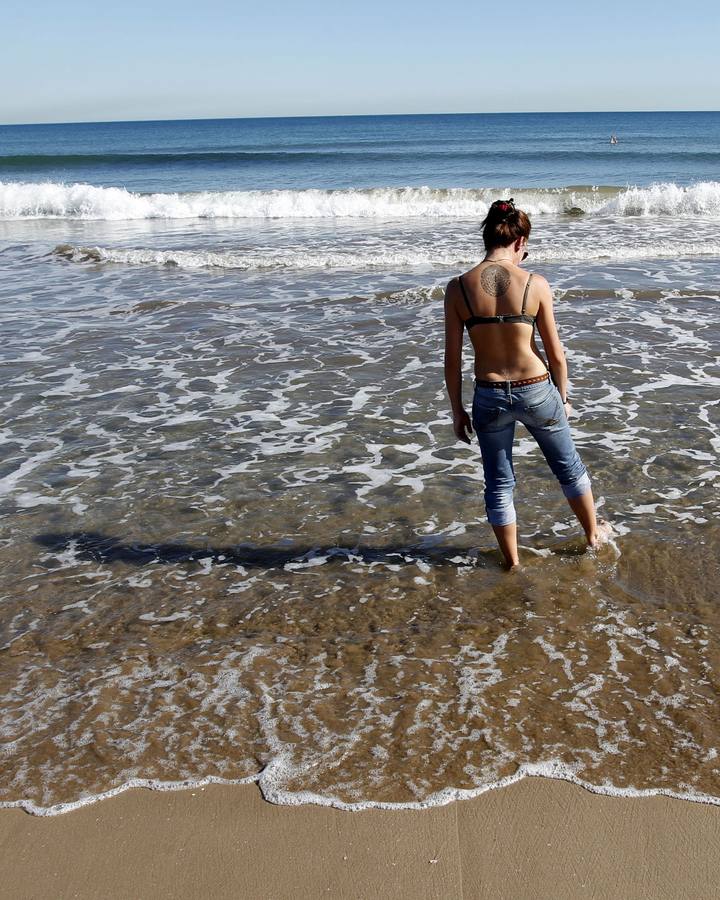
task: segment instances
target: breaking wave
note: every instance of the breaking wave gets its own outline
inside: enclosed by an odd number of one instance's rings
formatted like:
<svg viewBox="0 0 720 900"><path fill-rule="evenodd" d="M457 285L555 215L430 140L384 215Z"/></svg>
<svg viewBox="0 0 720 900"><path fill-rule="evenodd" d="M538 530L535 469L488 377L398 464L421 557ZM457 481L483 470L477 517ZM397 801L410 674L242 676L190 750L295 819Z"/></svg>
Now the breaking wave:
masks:
<svg viewBox="0 0 720 900"><path fill-rule="evenodd" d="M73 262L88 263L112 263L124 265L176 267L182 269L229 269L242 271L283 269L287 270L332 269L336 270L409 269L417 267L470 265L477 262L477 249L446 251L431 248L370 250L279 250L263 253L223 250L175 249L88 247L59 244L52 253ZM700 256L707 255L720 256L720 241L679 242L668 240L634 245L603 246L601 241L593 245L587 241L543 249L533 249L533 260L543 262L618 259L622 260Z"/></svg>
<svg viewBox="0 0 720 900"><path fill-rule="evenodd" d="M272 218L433 218L483 217L493 200L513 194L517 204L533 215L554 214L583 215L701 217L720 218L720 181L709 181L683 186L672 183L659 183L646 187L603 187L585 186L551 189L525 189L404 187L398 188L219 191L139 194L121 188L51 182L0 182L0 219L30 219L43 218L109 220L215 218L267 219Z"/></svg>

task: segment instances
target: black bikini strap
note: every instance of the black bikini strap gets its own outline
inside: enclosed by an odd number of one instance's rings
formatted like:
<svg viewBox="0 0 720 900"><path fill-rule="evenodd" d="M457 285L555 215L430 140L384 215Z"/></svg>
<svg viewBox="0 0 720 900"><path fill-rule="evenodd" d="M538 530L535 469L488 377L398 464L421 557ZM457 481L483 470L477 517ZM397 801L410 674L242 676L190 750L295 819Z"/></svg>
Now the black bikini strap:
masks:
<svg viewBox="0 0 720 900"><path fill-rule="evenodd" d="M532 272L528 278L525 288L523 296L522 304L521 315L525 315L526 303L527 297L530 284L532 277Z"/></svg>
<svg viewBox="0 0 720 900"><path fill-rule="evenodd" d="M464 284L462 281L462 276L459 274L458 279L467 308L471 315L473 315L473 311L470 305L469 301Z"/></svg>

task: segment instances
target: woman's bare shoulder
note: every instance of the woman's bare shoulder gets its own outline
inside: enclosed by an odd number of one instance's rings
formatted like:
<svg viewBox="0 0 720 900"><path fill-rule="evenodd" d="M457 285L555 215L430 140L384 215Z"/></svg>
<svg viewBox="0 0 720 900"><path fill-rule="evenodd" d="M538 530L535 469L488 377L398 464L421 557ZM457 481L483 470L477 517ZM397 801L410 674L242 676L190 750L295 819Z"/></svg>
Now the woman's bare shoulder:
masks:
<svg viewBox="0 0 720 900"><path fill-rule="evenodd" d="M548 300L552 301L552 291L548 281L544 276L534 272L530 273L530 290L537 296L540 301Z"/></svg>
<svg viewBox="0 0 720 900"><path fill-rule="evenodd" d="M460 289L459 276L453 276L448 282L445 288L444 298L447 300L452 298Z"/></svg>
<svg viewBox="0 0 720 900"><path fill-rule="evenodd" d="M447 283L443 297L443 301L446 313L446 315L451 312L455 315L459 316L460 297L460 292L461 288L458 276L454 276Z"/></svg>

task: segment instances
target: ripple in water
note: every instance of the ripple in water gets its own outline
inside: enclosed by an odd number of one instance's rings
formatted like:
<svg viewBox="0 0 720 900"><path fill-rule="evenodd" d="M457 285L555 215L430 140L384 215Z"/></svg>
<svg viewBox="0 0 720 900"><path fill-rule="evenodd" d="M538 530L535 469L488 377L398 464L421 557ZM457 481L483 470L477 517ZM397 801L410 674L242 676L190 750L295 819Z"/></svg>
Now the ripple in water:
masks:
<svg viewBox="0 0 720 900"><path fill-rule="evenodd" d="M569 778L603 792L660 792L718 802L718 548L719 400L717 262L699 259L547 264L541 269L558 289L557 315L573 379L574 429L603 511L619 532L615 547L584 554L571 515L529 435L519 429L515 455L525 569L504 574L483 514L479 451L453 442L442 380L442 287L453 271L429 264L425 270L225 273L87 263L73 266L51 254L36 256L30 279L25 231L0 256L7 323L2 353L0 648L0 801L52 813L127 786L257 780L270 801L355 805L434 805L536 773ZM88 247L87 235L79 225L71 244ZM208 231L206 251L224 241Z"/></svg>

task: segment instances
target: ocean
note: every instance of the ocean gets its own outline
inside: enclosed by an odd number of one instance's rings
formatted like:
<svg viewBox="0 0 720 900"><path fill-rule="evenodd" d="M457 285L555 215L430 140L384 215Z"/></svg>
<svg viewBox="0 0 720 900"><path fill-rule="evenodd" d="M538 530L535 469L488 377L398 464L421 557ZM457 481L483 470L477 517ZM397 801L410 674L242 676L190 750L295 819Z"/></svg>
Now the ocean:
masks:
<svg viewBox="0 0 720 900"><path fill-rule="evenodd" d="M720 232L720 112L397 116L0 126L0 366L0 804L53 815L140 784L158 789L254 781L272 803L413 808L447 803L530 776L564 778L601 793L666 795L720 804L720 564ZM447 280L483 258L479 223L492 200L510 196L533 218L527 268L546 276L554 290L558 328L569 359L574 437L592 478L600 513L614 524L615 540L595 554L586 552L573 517L530 435L519 428L515 452L522 569L505 573L483 509L479 449L454 440L443 378L443 292ZM473 360L465 345L465 399L470 404Z"/></svg>

